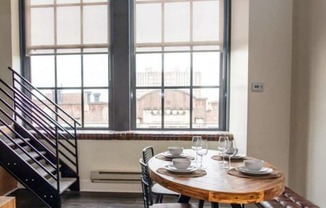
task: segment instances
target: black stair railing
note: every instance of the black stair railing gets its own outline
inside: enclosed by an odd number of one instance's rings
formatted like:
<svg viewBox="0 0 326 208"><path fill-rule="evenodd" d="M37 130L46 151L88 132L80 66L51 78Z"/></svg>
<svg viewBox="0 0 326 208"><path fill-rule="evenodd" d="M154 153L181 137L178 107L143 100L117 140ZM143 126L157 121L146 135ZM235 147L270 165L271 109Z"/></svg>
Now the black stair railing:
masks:
<svg viewBox="0 0 326 208"><path fill-rule="evenodd" d="M0 100L14 116L14 119L11 119L10 115L1 109L1 113L5 115L9 120L17 126L19 130L23 130L23 135L18 136L22 139L26 136L39 143L39 147L46 152L56 160L55 165L53 162L49 163L54 165L56 170L59 170L61 164L65 164L74 172L67 171L67 175L79 177L78 164L77 137L77 125L81 125L77 121L63 110L60 106L55 103L31 84L28 80L23 77L18 73L9 67L9 69L12 73L12 87L0 79L0 81L6 89L0 88L1 91L13 105L11 105L2 98ZM57 176L52 175L51 177L56 180L58 192L60 189L60 178L59 171L57 171ZM20 133L11 128L15 134L19 135ZM2 120L0 121L6 126L11 127ZM17 146L24 152L24 148ZM49 112L54 115L52 116L45 112ZM37 152L37 149L31 148ZM42 104L42 108L38 106Z"/></svg>

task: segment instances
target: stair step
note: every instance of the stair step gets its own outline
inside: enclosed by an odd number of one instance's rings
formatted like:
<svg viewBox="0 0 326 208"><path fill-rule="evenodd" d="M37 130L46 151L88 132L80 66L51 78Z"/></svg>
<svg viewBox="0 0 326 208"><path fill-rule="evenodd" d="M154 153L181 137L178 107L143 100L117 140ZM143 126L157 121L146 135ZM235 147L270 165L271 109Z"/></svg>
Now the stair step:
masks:
<svg viewBox="0 0 326 208"><path fill-rule="evenodd" d="M31 150L32 149L28 146L24 146L22 147L25 151L30 152ZM14 150L19 154L24 154L23 150L22 150L18 148Z"/></svg>
<svg viewBox="0 0 326 208"><path fill-rule="evenodd" d="M48 174L44 169L39 166L36 166L35 168L38 173L43 177L45 178L49 175ZM43 166L48 172L53 173L56 169L50 165L47 164Z"/></svg>
<svg viewBox="0 0 326 208"><path fill-rule="evenodd" d="M70 187L77 179L75 178L60 178L60 194L62 193ZM53 179L51 178L49 181L49 182L55 189L57 186L57 182Z"/></svg>
<svg viewBox="0 0 326 208"><path fill-rule="evenodd" d="M24 140L20 139L21 138L12 139L15 140L13 141L19 144L26 143L24 142L28 142L31 140L28 138L24 138ZM8 139L7 138L3 140L5 143L11 147L15 146L15 143L14 143Z"/></svg>
<svg viewBox="0 0 326 208"><path fill-rule="evenodd" d="M32 160L28 155L24 153L25 154L20 154L20 157L27 162L30 162ZM40 155L37 153L33 151L28 153L30 154L29 155L33 158L38 158ZM43 155L47 152L42 151L39 153Z"/></svg>

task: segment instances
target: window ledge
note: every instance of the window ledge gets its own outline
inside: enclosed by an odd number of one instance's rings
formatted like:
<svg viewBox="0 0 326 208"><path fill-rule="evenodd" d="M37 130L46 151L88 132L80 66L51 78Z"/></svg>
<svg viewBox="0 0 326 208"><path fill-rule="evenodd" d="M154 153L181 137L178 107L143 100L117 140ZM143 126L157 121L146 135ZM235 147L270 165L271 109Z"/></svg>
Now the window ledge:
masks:
<svg viewBox="0 0 326 208"><path fill-rule="evenodd" d="M78 140L133 140L137 141L142 140L172 140L187 141L191 140L192 136L197 135L201 136L206 139L210 141L217 141L220 135L226 135L232 138L234 137L230 132L222 131L164 131L85 131L81 130L77 132Z"/></svg>

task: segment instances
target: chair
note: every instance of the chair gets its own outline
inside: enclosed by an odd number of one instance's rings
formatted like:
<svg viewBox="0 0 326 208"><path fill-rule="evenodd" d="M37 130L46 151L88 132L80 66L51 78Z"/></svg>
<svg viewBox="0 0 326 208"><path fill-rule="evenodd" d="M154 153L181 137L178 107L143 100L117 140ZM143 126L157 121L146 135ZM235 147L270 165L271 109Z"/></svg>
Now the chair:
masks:
<svg viewBox="0 0 326 208"><path fill-rule="evenodd" d="M155 204L156 203L162 203L164 195L179 197L180 194L170 190L156 183L152 183L152 182L149 176L147 174L147 178L150 182L151 186L151 193L156 196ZM154 155L154 150L152 146L147 146L149 147L144 148L142 152L142 162L146 164L146 166L148 162Z"/></svg>
<svg viewBox="0 0 326 208"><path fill-rule="evenodd" d="M141 168L141 181L143 198L144 204L144 208L194 208L196 207L192 205L187 203L162 203L154 204L152 198L152 194L153 194L151 190L152 184L152 182L150 178L148 173L147 164L144 163L142 159L138 162L140 162Z"/></svg>

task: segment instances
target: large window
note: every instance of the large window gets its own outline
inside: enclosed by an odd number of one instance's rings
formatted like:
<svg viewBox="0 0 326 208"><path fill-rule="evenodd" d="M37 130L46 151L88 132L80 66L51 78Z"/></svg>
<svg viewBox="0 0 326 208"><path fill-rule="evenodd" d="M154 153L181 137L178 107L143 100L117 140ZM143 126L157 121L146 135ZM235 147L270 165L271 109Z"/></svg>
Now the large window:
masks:
<svg viewBox="0 0 326 208"><path fill-rule="evenodd" d="M29 63L27 71L29 71L31 81L37 87L47 96L57 103L65 110L82 124L82 128L109 128L109 113L108 108L109 98L110 40L109 32L110 12L109 0L25 0L25 24L26 22L25 49L26 59Z"/></svg>
<svg viewBox="0 0 326 208"><path fill-rule="evenodd" d="M225 38L227 30L225 4L228 0L21 0L23 18L22 27L25 76L46 95L83 124L82 129L110 129L114 130L145 129L157 129L168 130L175 129L188 130L205 129L224 130L226 125L226 115L227 46Z"/></svg>
<svg viewBox="0 0 326 208"><path fill-rule="evenodd" d="M136 96L136 128L183 129L221 129L222 115L226 112L223 107L225 91L224 84L225 57L224 38L224 0L135 0L135 35L134 40L135 44L136 80L135 92Z"/></svg>

